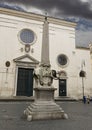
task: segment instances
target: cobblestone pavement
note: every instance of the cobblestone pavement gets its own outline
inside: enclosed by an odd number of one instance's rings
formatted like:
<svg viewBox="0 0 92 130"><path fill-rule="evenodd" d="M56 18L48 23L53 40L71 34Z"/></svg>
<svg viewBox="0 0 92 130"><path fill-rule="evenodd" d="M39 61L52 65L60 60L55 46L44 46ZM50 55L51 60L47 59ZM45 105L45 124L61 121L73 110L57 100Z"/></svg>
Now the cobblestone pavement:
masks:
<svg viewBox="0 0 92 130"><path fill-rule="evenodd" d="M84 104L81 102L58 102L56 103L62 106L63 110L68 114L69 118L68 120L63 119L55 120L45 120L35 121L29 122L21 118L21 117L23 114L24 109L29 105L29 102L0 102L0 130L92 130L92 102L89 104Z"/></svg>

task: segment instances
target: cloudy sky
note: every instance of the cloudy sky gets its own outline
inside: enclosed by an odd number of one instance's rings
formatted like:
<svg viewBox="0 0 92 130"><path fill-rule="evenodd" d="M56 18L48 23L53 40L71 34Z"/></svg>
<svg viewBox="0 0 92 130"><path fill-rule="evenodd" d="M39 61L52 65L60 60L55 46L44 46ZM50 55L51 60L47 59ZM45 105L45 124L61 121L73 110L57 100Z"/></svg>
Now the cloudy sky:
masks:
<svg viewBox="0 0 92 130"><path fill-rule="evenodd" d="M71 21L77 22L76 33L76 45L79 46L88 46L88 44L92 42L92 10L92 0L0 0L0 7L8 8L17 10L22 11L28 12L32 12L45 15L46 11L49 16L63 19Z"/></svg>

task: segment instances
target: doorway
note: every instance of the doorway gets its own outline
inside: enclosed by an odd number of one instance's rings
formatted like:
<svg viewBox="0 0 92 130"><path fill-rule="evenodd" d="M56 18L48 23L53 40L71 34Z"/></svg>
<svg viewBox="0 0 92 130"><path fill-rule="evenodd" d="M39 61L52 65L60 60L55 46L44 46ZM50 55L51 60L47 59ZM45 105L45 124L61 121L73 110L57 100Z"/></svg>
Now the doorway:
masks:
<svg viewBox="0 0 92 130"><path fill-rule="evenodd" d="M18 68L18 72L17 83L17 94L15 95L20 96L33 96L33 69L27 68Z"/></svg>
<svg viewBox="0 0 92 130"><path fill-rule="evenodd" d="M59 96L66 96L67 94L67 93L66 90L67 92L66 87L66 79L59 79Z"/></svg>

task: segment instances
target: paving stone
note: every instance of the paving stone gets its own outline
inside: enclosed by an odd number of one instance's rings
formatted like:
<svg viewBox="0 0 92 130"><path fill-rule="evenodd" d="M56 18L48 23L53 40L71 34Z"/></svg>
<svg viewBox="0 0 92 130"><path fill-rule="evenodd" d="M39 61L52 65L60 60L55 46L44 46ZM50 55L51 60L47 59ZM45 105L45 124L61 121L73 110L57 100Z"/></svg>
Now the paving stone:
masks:
<svg viewBox="0 0 92 130"><path fill-rule="evenodd" d="M25 109L30 103L25 101L26 102L21 101L23 102L0 102L0 130L14 130L18 129L27 130L92 130L92 102L89 104L84 104L81 102L57 102L63 109L68 115L68 119L66 120L62 119L56 120L44 120L34 121L30 122L22 118L23 112Z"/></svg>

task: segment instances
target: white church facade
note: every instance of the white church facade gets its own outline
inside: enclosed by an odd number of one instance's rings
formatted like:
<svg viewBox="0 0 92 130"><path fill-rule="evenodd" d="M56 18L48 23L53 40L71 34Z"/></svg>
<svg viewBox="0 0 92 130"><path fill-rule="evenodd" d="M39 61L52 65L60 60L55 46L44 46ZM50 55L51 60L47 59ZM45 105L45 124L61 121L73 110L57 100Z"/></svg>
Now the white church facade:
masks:
<svg viewBox="0 0 92 130"><path fill-rule="evenodd" d="M34 70L34 69L38 67L41 60L42 37L43 33L44 16L39 15L35 14L20 12L17 11L0 8L0 97L7 97L5 98L16 96L34 96L34 91L35 83L33 74ZM55 70L56 70L59 75L59 79L58 80L54 80L53 83L54 87L58 89L55 92L55 97L69 97L77 99L81 99L83 96L83 94L87 96L88 95L92 96L92 69L91 62L90 49L86 48L80 48L76 47L75 42L75 31L76 23L66 21L58 19L48 17L49 27L49 42L50 60L51 68ZM85 77L82 78L80 75L81 70L85 71Z"/></svg>

